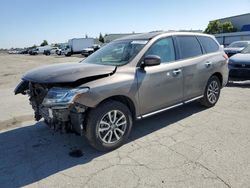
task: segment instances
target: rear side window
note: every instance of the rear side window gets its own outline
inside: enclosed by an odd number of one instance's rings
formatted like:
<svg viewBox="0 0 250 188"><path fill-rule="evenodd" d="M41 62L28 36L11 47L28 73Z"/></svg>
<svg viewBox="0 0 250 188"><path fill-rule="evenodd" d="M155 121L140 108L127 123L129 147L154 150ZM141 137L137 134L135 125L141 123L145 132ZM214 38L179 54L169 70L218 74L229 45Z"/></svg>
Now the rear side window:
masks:
<svg viewBox="0 0 250 188"><path fill-rule="evenodd" d="M198 36L198 38L202 45L206 53L212 53L218 51L219 47L218 45L212 38L203 36Z"/></svg>
<svg viewBox="0 0 250 188"><path fill-rule="evenodd" d="M196 37L194 36L177 36L177 41L179 45L180 55L181 59L183 59L197 56L202 55L202 52L201 47Z"/></svg>

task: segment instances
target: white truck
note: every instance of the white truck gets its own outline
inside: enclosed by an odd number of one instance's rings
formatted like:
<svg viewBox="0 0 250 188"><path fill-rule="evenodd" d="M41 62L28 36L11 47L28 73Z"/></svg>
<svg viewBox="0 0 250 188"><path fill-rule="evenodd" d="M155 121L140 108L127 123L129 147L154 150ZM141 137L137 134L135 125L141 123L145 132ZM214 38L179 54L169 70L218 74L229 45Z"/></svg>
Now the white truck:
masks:
<svg viewBox="0 0 250 188"><path fill-rule="evenodd" d="M93 45L94 43L94 38L73 38L68 41L68 45L67 45L65 50L64 51L65 56L71 56L73 54L80 54L83 50L84 49Z"/></svg>
<svg viewBox="0 0 250 188"><path fill-rule="evenodd" d="M28 52L30 53L28 54L33 55L44 54L44 51L49 50L53 49L52 48L52 46L48 45L46 46L42 46L34 48Z"/></svg>

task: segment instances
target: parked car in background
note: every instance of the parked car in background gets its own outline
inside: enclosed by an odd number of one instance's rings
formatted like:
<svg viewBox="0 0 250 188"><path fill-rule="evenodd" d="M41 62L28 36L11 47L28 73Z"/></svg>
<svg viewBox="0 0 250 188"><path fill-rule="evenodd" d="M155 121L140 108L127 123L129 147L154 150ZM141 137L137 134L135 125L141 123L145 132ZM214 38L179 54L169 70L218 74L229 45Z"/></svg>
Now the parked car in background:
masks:
<svg viewBox="0 0 250 188"><path fill-rule="evenodd" d="M230 57L229 62L229 74L230 80L243 80L250 79L250 45L248 45L244 50L237 54Z"/></svg>
<svg viewBox="0 0 250 188"><path fill-rule="evenodd" d="M69 44L67 43L60 43L57 50L56 49L56 54L59 55L63 55L67 45Z"/></svg>
<svg viewBox="0 0 250 188"><path fill-rule="evenodd" d="M91 54L100 49L100 45L95 44L95 45L92 46L84 49L83 50L81 54L86 57L87 57Z"/></svg>
<svg viewBox="0 0 250 188"><path fill-rule="evenodd" d="M8 54L19 54L21 52L17 50L10 50L9 49Z"/></svg>
<svg viewBox="0 0 250 188"><path fill-rule="evenodd" d="M20 51L20 54L28 54L29 50L30 49L24 49Z"/></svg>
<svg viewBox="0 0 250 188"><path fill-rule="evenodd" d="M57 51L60 49L57 47L52 47L51 49L45 50L44 51L44 55L58 54L57 53Z"/></svg>
<svg viewBox="0 0 250 188"><path fill-rule="evenodd" d="M48 45L46 46L42 46L34 48L29 51L29 54L32 55L44 54L45 51L48 50L52 49L52 47Z"/></svg>
<svg viewBox="0 0 250 188"><path fill-rule="evenodd" d="M28 53L31 55L38 55L38 48L33 48L29 50Z"/></svg>
<svg viewBox="0 0 250 188"><path fill-rule="evenodd" d="M94 43L94 39L92 38L73 38L68 41L68 44L62 53L66 56L71 56L73 54L81 54L82 50L88 47L93 45Z"/></svg>
<svg viewBox="0 0 250 188"><path fill-rule="evenodd" d="M228 82L228 59L225 53L213 36L195 33L161 32L154 32L137 35L133 35L113 41L79 63L71 63L57 64L35 69L26 73L23 77L21 83L15 88L15 94L21 93L29 95L29 100L35 112L35 117L38 122L42 117L51 128L74 131L81 135L85 135L92 146L101 151L107 151L115 149L125 143L130 133L134 120L138 120L199 99L201 104L209 108L216 104L220 96L220 90Z"/></svg>
<svg viewBox="0 0 250 188"><path fill-rule="evenodd" d="M59 48L56 50L56 54L58 55L62 55L62 51L65 49Z"/></svg>
<svg viewBox="0 0 250 188"><path fill-rule="evenodd" d="M250 44L250 41L235 41L225 48L224 49L225 53L229 56L227 57L230 57L235 54L239 53Z"/></svg>

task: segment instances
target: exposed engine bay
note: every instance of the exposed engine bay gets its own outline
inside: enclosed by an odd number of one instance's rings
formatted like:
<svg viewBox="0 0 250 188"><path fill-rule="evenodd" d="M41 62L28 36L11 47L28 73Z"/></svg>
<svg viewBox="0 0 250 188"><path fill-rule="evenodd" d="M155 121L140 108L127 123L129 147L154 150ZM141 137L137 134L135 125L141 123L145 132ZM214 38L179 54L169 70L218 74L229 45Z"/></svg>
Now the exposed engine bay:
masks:
<svg viewBox="0 0 250 188"><path fill-rule="evenodd" d="M84 125L83 125L85 117L85 113L87 109L87 107L77 103L73 101L69 103L60 104L56 105L52 105L50 106L43 103L50 90L52 86L48 84L40 84L24 81L22 81L18 87L22 87L23 94L28 94L30 103L34 111L34 116L36 121L39 121L42 117L48 126L57 131L61 131L64 133L69 131L73 131L81 135L83 134L84 129Z"/></svg>
<svg viewBox="0 0 250 188"><path fill-rule="evenodd" d="M76 100L80 95L89 91L88 87L81 86L82 84L106 77L113 75L116 71L116 66L93 65L78 63L73 64L65 63L63 64L53 65L39 68L26 73L23 77L23 79L15 89L14 93L28 95L30 103L34 111L35 120L38 121L43 118L48 125L55 130L61 130L62 132L73 131L81 135L83 135L86 111L90 108L76 102Z"/></svg>

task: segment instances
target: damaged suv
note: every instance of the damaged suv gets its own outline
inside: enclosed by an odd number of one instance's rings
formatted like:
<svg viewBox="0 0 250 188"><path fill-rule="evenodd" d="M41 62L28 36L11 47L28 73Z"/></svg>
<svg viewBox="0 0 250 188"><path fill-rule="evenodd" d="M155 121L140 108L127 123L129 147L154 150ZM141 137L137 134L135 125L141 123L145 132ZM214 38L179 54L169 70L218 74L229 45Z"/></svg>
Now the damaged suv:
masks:
<svg viewBox="0 0 250 188"><path fill-rule="evenodd" d="M221 88L226 85L228 78L228 59L223 50L213 36L195 33L163 32L154 32L144 34L134 35L116 40L108 44L79 63L68 63L51 65L31 70L24 75L21 82L15 89L15 94L21 93L29 96L30 103L35 112L35 118L38 122L41 118L52 128L66 132L73 131L81 135L85 135L92 146L101 151L109 151L121 146L127 139L131 131L133 120L144 118L198 99L204 106L213 107L219 99Z"/></svg>

